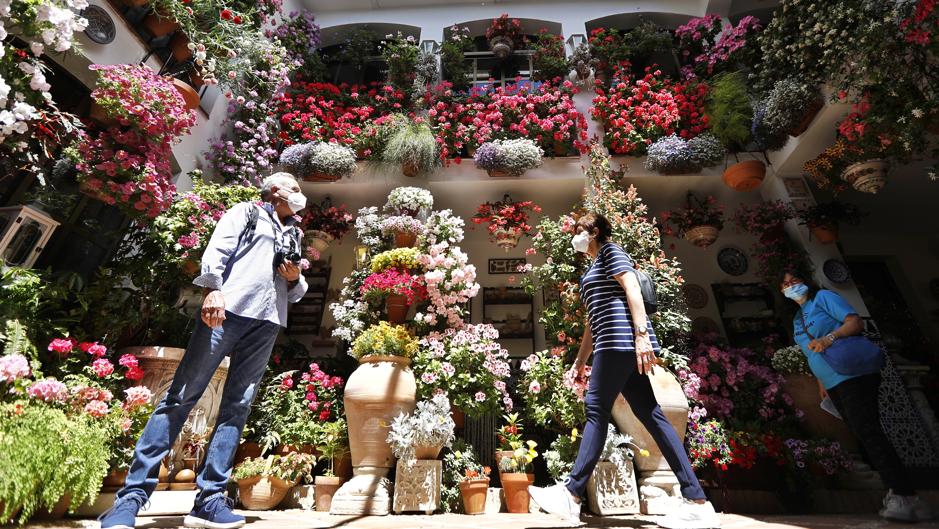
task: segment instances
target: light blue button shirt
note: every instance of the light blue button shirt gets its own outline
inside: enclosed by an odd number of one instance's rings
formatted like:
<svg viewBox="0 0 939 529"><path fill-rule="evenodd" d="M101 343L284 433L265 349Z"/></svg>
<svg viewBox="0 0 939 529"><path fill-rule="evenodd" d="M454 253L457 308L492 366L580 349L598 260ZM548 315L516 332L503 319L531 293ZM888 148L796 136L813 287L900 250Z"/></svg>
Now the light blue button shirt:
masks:
<svg viewBox="0 0 939 529"><path fill-rule="evenodd" d="M194 285L221 291L224 297L226 310L241 316L275 323L283 327L287 325L287 303L297 303L305 294L308 287L302 273L296 286L288 289L288 283L273 267L275 235L280 236L286 226L292 226L294 221L291 217L283 224L275 214L269 214L267 210L256 204L247 202L234 205L218 222L201 260L201 275L193 280ZM250 240L238 241L247 224L249 208L259 208L256 230Z"/></svg>

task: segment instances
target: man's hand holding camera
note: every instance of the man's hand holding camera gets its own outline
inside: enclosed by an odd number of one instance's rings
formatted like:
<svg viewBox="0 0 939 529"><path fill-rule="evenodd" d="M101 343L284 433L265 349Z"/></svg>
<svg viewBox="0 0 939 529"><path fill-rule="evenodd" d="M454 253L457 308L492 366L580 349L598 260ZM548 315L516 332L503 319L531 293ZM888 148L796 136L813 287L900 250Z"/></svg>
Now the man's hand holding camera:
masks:
<svg viewBox="0 0 939 529"><path fill-rule="evenodd" d="M299 280L300 272L300 267L296 264L288 260L284 260L282 264L278 268L278 273L291 284Z"/></svg>

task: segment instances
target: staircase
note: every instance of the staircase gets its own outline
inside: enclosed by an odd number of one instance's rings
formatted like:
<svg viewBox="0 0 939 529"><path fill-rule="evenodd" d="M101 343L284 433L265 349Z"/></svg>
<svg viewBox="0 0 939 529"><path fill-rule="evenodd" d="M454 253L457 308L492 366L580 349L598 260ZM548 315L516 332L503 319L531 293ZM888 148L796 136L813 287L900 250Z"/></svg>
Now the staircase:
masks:
<svg viewBox="0 0 939 529"><path fill-rule="evenodd" d="M297 303L290 305L286 333L291 336L302 335L319 335L326 303L331 271L330 263L319 263L313 262L310 269L302 272L308 284L308 290L304 297Z"/></svg>

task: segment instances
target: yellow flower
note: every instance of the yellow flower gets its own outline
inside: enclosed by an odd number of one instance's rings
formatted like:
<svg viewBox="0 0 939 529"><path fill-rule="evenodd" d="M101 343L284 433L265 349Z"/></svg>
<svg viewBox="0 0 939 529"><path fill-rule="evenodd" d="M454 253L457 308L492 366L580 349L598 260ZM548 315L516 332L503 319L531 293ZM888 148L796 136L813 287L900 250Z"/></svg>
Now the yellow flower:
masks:
<svg viewBox="0 0 939 529"><path fill-rule="evenodd" d="M538 445L537 444L535 441L530 440L526 442L526 443L528 447L533 449L534 448Z"/></svg>
<svg viewBox="0 0 939 529"><path fill-rule="evenodd" d="M640 449L639 451L640 455L644 457L648 457L650 454L650 452L648 450L644 449Z"/></svg>
<svg viewBox="0 0 939 529"><path fill-rule="evenodd" d="M579 433L577 428L573 428L571 431L571 435L570 437L572 442L576 441L577 438Z"/></svg>

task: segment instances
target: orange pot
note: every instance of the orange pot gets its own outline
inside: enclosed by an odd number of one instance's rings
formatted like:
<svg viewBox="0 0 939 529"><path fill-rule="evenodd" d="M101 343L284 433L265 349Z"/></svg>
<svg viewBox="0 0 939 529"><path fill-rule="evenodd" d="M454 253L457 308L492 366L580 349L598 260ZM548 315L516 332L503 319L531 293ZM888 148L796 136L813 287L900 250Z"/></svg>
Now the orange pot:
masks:
<svg viewBox="0 0 939 529"><path fill-rule="evenodd" d="M186 109L193 110L199 107L201 99L198 93L192 86L185 82L176 78L171 79L173 85L182 97L185 103Z"/></svg>
<svg viewBox="0 0 939 529"><path fill-rule="evenodd" d="M162 16L154 12L147 15L143 21L143 26L153 38L165 36L180 28L178 22L167 16Z"/></svg>
<svg viewBox="0 0 939 529"><path fill-rule="evenodd" d="M485 511L489 482L489 478L479 478L464 480L459 483L464 509L464 514L471 515L483 514Z"/></svg>
<svg viewBox="0 0 939 529"><path fill-rule="evenodd" d="M341 178L335 175L331 175L326 173L320 172L313 172L303 176L303 180L307 181L318 182L333 182L337 181Z"/></svg>
<svg viewBox="0 0 939 529"><path fill-rule="evenodd" d="M529 502L530 498L527 488L534 483L534 474L516 473L503 473L501 476L502 485L505 496L508 512L512 513L525 514L529 513Z"/></svg>
<svg viewBox="0 0 939 529"><path fill-rule="evenodd" d="M410 306L407 302L406 296L394 294L390 294L386 299L386 311L389 322L398 324L403 323L406 319Z"/></svg>
<svg viewBox="0 0 939 529"><path fill-rule="evenodd" d="M456 406L451 405L451 415L453 420L455 424L455 429L463 429L465 426L465 412L461 409L454 407Z"/></svg>
<svg viewBox="0 0 939 529"><path fill-rule="evenodd" d="M512 176L508 172L500 169L491 169L487 171L488 175L493 178L502 178Z"/></svg>
<svg viewBox="0 0 939 529"><path fill-rule="evenodd" d="M831 244L837 241L838 237L838 228L836 224L835 226L814 226L809 229L813 237L821 244Z"/></svg>
<svg viewBox="0 0 939 529"><path fill-rule="evenodd" d="M103 483L103 488L105 489L116 490L123 486L127 475L127 470L111 470L105 477Z"/></svg>
<svg viewBox="0 0 939 529"><path fill-rule="evenodd" d="M243 442L237 447L234 459L234 466L249 458L259 458L262 454L262 450L260 445L255 442Z"/></svg>
<svg viewBox="0 0 939 529"><path fill-rule="evenodd" d="M410 162L405 162L402 166L402 172L405 176L410 177L414 177L419 174L420 170L416 163Z"/></svg>
<svg viewBox="0 0 939 529"><path fill-rule="evenodd" d="M190 59L193 55L192 51L187 47L190 41L186 35L181 32L177 32L170 41L169 46L173 57L178 61L182 62Z"/></svg>
<svg viewBox="0 0 939 529"><path fill-rule="evenodd" d="M823 107L824 105L821 99L816 99L807 109L801 121L789 131L789 136L796 137L805 132L815 117Z"/></svg>
<svg viewBox="0 0 939 529"><path fill-rule="evenodd" d="M723 174L723 181L729 187L737 191L744 192L750 191L760 186L765 176L766 171L766 167L764 163L758 160L748 160L734 164L727 168Z"/></svg>
<svg viewBox="0 0 939 529"><path fill-rule="evenodd" d="M315 510L319 512L330 512L332 498L336 492L341 486L345 480L341 477L319 476L314 477L315 493Z"/></svg>
<svg viewBox="0 0 939 529"><path fill-rule="evenodd" d="M394 239L396 248L409 248L414 247L418 238L416 233L405 232L399 231L395 233Z"/></svg>

